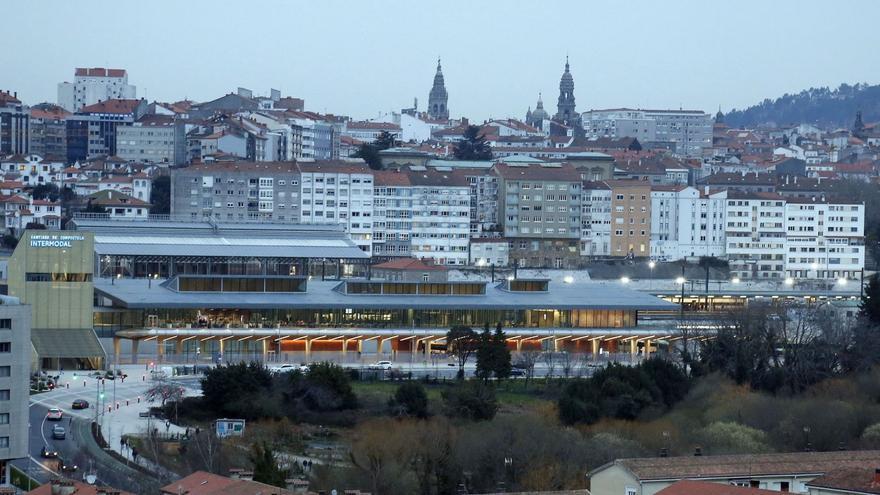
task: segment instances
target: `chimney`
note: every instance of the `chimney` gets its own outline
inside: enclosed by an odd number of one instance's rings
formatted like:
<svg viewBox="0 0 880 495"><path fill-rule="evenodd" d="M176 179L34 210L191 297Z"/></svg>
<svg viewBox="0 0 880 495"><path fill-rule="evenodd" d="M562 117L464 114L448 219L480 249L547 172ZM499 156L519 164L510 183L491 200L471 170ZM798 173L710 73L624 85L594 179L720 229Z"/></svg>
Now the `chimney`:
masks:
<svg viewBox="0 0 880 495"><path fill-rule="evenodd" d="M701 447L696 447L693 455L697 457L702 456L702 451Z"/></svg>

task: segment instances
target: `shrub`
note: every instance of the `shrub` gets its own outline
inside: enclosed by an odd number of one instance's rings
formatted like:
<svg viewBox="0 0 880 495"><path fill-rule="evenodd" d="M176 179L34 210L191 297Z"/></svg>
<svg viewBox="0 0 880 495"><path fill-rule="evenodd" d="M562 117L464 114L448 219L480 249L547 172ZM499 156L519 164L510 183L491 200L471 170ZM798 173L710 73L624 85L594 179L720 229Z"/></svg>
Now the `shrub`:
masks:
<svg viewBox="0 0 880 495"><path fill-rule="evenodd" d="M459 384L446 390L442 394L446 415L450 417L456 417L474 420L489 420L495 417L498 407L495 391L491 386L478 381L471 381Z"/></svg>
<svg viewBox="0 0 880 495"><path fill-rule="evenodd" d="M389 401L389 405L400 415L407 415L425 419L428 415L428 398L423 386L417 382L406 382L398 387L394 395Z"/></svg>

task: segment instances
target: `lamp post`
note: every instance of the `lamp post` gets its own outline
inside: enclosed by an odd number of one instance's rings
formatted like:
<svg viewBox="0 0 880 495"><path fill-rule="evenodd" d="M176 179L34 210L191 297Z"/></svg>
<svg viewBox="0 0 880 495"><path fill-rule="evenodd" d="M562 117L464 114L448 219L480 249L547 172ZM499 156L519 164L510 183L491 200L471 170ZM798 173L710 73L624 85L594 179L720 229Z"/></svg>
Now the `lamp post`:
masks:
<svg viewBox="0 0 880 495"><path fill-rule="evenodd" d="M650 271L650 272L649 290L652 290L653 282L654 275L653 275L656 265L655 261L651 260L648 264Z"/></svg>
<svg viewBox="0 0 880 495"><path fill-rule="evenodd" d="M680 276L676 278L676 282L680 285L681 289L680 296L680 319L683 325L684 313L684 298L685 286L686 280L684 276Z"/></svg>

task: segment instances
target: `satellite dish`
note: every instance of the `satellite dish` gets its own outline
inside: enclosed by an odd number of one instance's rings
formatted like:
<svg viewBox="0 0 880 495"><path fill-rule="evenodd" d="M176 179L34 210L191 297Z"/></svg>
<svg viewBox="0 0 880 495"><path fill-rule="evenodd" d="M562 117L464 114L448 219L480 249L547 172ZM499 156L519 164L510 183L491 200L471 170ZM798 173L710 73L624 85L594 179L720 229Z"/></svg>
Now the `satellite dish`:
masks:
<svg viewBox="0 0 880 495"><path fill-rule="evenodd" d="M86 478L86 482L90 485L94 485L96 481L96 475L94 474L87 474L85 478Z"/></svg>

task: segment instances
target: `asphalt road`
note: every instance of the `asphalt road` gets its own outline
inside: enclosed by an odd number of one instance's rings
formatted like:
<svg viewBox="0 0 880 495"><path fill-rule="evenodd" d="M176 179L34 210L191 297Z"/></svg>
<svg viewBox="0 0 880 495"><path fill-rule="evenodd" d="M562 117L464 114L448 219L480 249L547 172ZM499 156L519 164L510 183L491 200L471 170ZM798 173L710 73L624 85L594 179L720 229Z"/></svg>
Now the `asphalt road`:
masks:
<svg viewBox="0 0 880 495"><path fill-rule="evenodd" d="M70 382L71 386L31 396L29 411L29 459L16 460L14 464L40 483L44 483L60 475L55 459L45 459L40 456L44 445L49 451L57 451L66 464L74 464L78 466L75 472L62 473L65 477L81 480L88 472L93 472L97 478L96 484L111 486L134 493L146 493L158 486L158 482L113 457L98 446L91 434L91 424L95 418L95 407L97 392L93 379L88 378L87 386L79 387L80 380ZM129 378L123 383L119 379L116 384L116 397L118 401L133 400L142 395L151 383ZM50 421L45 418L49 407L60 407L65 415L62 421ZM61 424L67 431L66 439L62 440L52 439L52 426ZM109 405L113 399L113 381L107 380L104 385L105 401ZM91 406L84 410L72 410L71 405L74 399L86 399ZM185 386L198 386L195 377L192 382L180 383ZM102 420L112 420L112 416L108 415Z"/></svg>

